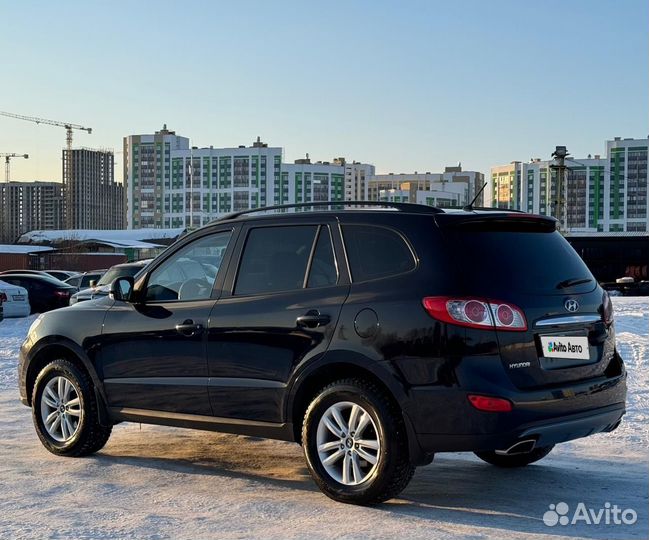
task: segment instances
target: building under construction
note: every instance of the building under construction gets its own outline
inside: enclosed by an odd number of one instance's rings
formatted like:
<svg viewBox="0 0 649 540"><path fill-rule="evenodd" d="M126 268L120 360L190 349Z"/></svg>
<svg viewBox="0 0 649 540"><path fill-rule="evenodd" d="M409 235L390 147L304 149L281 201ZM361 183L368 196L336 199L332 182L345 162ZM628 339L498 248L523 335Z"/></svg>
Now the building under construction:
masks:
<svg viewBox="0 0 649 540"><path fill-rule="evenodd" d="M24 233L32 230L55 229L64 228L64 208L63 185L59 182L37 182L14 182L0 183L0 243L13 243Z"/></svg>
<svg viewBox="0 0 649 540"><path fill-rule="evenodd" d="M106 150L97 150L87 148L63 149L63 191L65 199L65 229L125 229L124 197L123 186L114 180L114 155L112 151Z"/></svg>

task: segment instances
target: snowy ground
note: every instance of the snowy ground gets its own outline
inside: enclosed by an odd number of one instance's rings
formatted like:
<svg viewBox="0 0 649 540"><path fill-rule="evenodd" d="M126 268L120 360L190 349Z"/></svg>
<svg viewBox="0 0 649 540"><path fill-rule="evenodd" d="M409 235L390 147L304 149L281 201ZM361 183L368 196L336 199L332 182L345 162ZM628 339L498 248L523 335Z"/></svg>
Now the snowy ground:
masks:
<svg viewBox="0 0 649 540"><path fill-rule="evenodd" d="M466 454L442 454L429 466L418 469L412 482L399 499L370 509L334 503L321 494L310 480L298 445L189 430L124 424L116 427L107 446L93 457L81 459L56 458L42 448L33 430L29 410L17 402L16 375L17 350L32 319L6 319L0 325L0 539L42 538L197 539L208 538L426 538L505 539L556 538L648 539L647 516L648 501L649 339L649 298L614 298L618 344L629 371L628 414L619 430L558 446L548 458L523 470L498 470ZM580 501L597 512L606 502L637 511L636 525L544 525L542 517L550 505L564 501L573 510Z"/></svg>

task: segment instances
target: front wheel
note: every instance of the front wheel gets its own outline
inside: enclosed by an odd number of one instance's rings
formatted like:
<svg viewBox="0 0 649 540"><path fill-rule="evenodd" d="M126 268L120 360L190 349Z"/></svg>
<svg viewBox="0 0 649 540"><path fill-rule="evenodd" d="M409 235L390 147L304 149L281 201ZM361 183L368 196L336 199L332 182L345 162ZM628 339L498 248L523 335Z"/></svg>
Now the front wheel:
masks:
<svg viewBox="0 0 649 540"><path fill-rule="evenodd" d="M306 412L303 425L302 443L310 473L321 490L329 497L340 502L359 504L378 503L396 496L406 487L413 475L415 468L410 464L407 446L407 436L401 414L386 392L369 382L359 379L346 379L332 383L321 390L311 403Z"/></svg>
<svg viewBox="0 0 649 540"><path fill-rule="evenodd" d="M540 447L536 448L530 452L520 453L508 455L504 454L499 454L494 451L489 451L475 452L475 455L487 463L504 468L513 468L525 466L540 460L548 455L554 447L553 444L548 446Z"/></svg>
<svg viewBox="0 0 649 540"><path fill-rule="evenodd" d="M56 455L76 457L91 454L101 449L106 444L113 426L102 426L99 420L98 406L92 383L88 374L67 360L57 359L46 365L37 376L32 397L32 417L39 439L45 448Z"/></svg>

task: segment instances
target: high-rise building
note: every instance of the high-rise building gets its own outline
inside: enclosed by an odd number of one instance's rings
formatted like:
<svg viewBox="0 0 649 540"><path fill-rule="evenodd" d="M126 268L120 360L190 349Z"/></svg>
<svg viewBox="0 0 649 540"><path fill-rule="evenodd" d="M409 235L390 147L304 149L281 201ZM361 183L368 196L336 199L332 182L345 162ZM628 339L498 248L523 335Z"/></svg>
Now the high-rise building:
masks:
<svg viewBox="0 0 649 540"><path fill-rule="evenodd" d="M12 182L0 184L0 243L13 243L23 234L31 230L60 229L64 227L64 208L63 185L59 182L37 182Z"/></svg>
<svg viewBox="0 0 649 540"><path fill-rule="evenodd" d="M647 163L649 139L618 138L606 142L606 156L597 155L566 160L566 166L564 192L567 232L582 233L607 232L649 232L647 194L649 182ZM491 168L492 190L492 206L519 210L562 218L557 215L556 203L559 198L557 193L558 177L552 161L533 159L530 163L513 162L508 165Z"/></svg>
<svg viewBox="0 0 649 540"><path fill-rule="evenodd" d="M106 150L97 150L86 148L77 148L70 151L63 149L63 186L65 202L65 229L123 229L125 225L124 220L124 197L122 185L115 182L114 177L114 155L112 151Z"/></svg>
<svg viewBox="0 0 649 540"><path fill-rule="evenodd" d="M277 200L281 165L281 148L272 148L259 141L250 147L241 146L234 148L189 148L173 150L171 154L171 175L168 185L165 181L159 210L163 227L198 227L224 214L273 204ZM139 226L147 226L145 221Z"/></svg>
<svg viewBox="0 0 649 540"><path fill-rule="evenodd" d="M608 205L604 205L603 222L603 227L613 231L649 231L648 201L647 196L649 181L647 164L649 145L649 139L636 139L628 138L622 139L618 137L606 143L608 168L607 182L604 187L604 196Z"/></svg>
<svg viewBox="0 0 649 540"><path fill-rule="evenodd" d="M338 159L344 164L345 178L345 200L355 200L362 201L369 200L369 181L375 174L375 167L372 165L355 162L350 163L341 158Z"/></svg>
<svg viewBox="0 0 649 540"><path fill-rule="evenodd" d="M124 174L127 204L127 220L129 228L157 227L198 227L227 213L266 206L304 202L336 200L349 200L367 191L367 181L374 172L374 166L355 162L347 163L342 157L330 162L311 162L308 157L290 164L282 163L283 151L281 147L271 147L258 138L252 145L224 148L205 147L190 147L188 138L178 136L166 127L152 135L132 135L124 138Z"/></svg>
<svg viewBox="0 0 649 540"><path fill-rule="evenodd" d="M446 167L444 173L433 173L429 172L408 174L387 174L371 175L368 184L368 200L386 200L392 202L408 202L442 207L466 205L473 200L475 196L479 194L475 202L475 206L484 206L484 194L480 191L484 183L484 174L476 171L463 171L460 165L456 167Z"/></svg>
<svg viewBox="0 0 649 540"><path fill-rule="evenodd" d="M164 125L162 130L146 135L133 135L124 137L123 156L123 173L125 192L125 206L127 210L127 228L162 228L172 226L165 223L165 205L171 206L171 200L164 201L164 194L169 195L172 188L171 173L171 151L189 150L189 138L178 136ZM181 204L174 198L174 206L179 212L182 205L184 217L184 202Z"/></svg>
<svg viewBox="0 0 649 540"><path fill-rule="evenodd" d="M345 170L342 164L323 162L311 163L308 158L296 160L293 164L282 164L281 199L276 200L275 204L297 203L327 201L340 201L345 200L344 192L345 180Z"/></svg>
<svg viewBox="0 0 649 540"><path fill-rule="evenodd" d="M510 164L491 168L491 201L493 207L507 209L518 209L520 203L521 181L523 165L520 161L512 161Z"/></svg>

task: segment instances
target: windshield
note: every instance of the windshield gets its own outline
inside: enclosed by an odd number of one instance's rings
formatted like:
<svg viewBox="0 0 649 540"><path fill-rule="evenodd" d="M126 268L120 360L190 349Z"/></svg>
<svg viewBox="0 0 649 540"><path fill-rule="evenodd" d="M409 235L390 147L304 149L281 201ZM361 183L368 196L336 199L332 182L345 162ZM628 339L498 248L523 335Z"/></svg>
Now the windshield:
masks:
<svg viewBox="0 0 649 540"><path fill-rule="evenodd" d="M140 266L136 266L131 266L114 267L108 270L98 282L97 286L109 285L116 279L120 277L133 276L139 272L144 267Z"/></svg>
<svg viewBox="0 0 649 540"><path fill-rule="evenodd" d="M451 246L461 246L453 248L458 266L458 270L469 287L483 295L502 295L504 291L512 290L520 293L539 294L554 294L581 293L591 291L596 285L594 278L582 260L559 232L482 231L446 230L445 235Z"/></svg>

